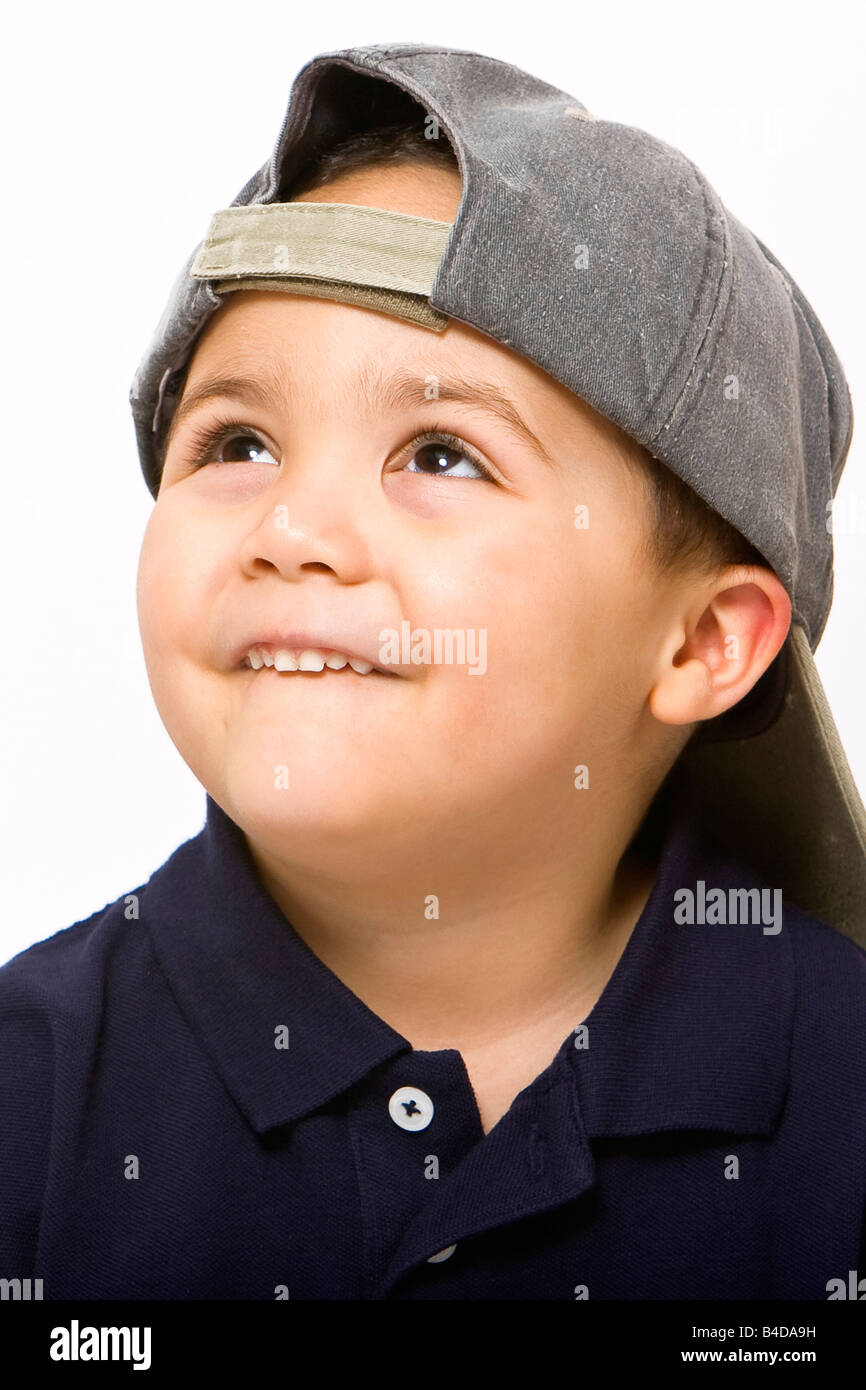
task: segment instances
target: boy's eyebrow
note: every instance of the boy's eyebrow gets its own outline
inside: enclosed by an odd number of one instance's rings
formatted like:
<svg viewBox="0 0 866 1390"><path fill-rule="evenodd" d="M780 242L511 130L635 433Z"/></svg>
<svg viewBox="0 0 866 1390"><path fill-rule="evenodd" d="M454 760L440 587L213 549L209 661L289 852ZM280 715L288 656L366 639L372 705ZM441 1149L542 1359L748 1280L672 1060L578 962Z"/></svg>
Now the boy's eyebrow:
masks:
<svg viewBox="0 0 866 1390"><path fill-rule="evenodd" d="M492 415L547 468L560 467L524 421L513 402L494 383L466 377L460 374L438 376L432 373L425 376L402 370L387 377L381 368L367 366L357 375L356 388L376 410L394 410L445 401L467 404ZM206 401L215 397L229 398L256 404L264 408L279 409L292 393L268 378L254 378L239 373L207 378L185 393L172 418L164 448L167 454L174 434L184 420ZM435 383L436 397L427 396L432 378Z"/></svg>

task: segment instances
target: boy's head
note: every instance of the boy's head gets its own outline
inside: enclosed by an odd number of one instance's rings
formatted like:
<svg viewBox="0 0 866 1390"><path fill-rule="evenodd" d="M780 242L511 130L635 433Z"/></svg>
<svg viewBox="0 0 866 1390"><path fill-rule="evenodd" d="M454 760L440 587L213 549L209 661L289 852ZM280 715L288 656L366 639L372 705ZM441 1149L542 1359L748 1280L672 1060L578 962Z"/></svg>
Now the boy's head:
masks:
<svg viewBox="0 0 866 1390"><path fill-rule="evenodd" d="M526 359L456 320L441 335L364 308L282 293L242 290L229 294L195 346L164 453L160 491L143 546L140 587L142 631L153 691L168 730L201 783L245 827L290 829L306 858L327 829L368 853L380 836L418 833L418 805L424 806L424 833L444 837L478 817L523 813L578 827L573 781L576 764L615 800L630 831L694 729L743 697L775 656L787 633L791 604L774 575L750 545L620 429ZM348 203L452 222L462 193L458 167L405 126L334 150L289 191L289 201ZM392 676L336 671L286 673L246 667L247 649L270 630L322 632L328 645L379 653L382 630L400 631L404 621L416 632L465 632L465 663L399 661ZM212 395L186 410L203 385L226 376L250 378L271 389L267 401ZM723 659L732 633L742 645L738 662ZM220 428L229 436L202 449L201 436ZM275 769L283 764L292 796L286 797Z"/></svg>
<svg viewBox="0 0 866 1390"><path fill-rule="evenodd" d="M243 825L308 857L342 848L359 863L383 841L411 856L423 831L454 852L475 819L513 855L515 814L530 849L545 833L566 848L603 820L620 849L695 730L717 730L732 744L687 749L713 807L768 851L758 869L818 915L847 924L866 902L866 822L811 659L833 594L828 512L851 437L851 402L839 362L810 305L773 255L725 208L694 164L647 133L594 118L579 102L518 69L477 55L419 45L322 54L300 70L273 157L247 183L184 267L131 392L143 470L157 502L144 542L138 592L152 690L172 737L204 786ZM383 661L395 675L253 669L244 658L267 634L375 657L387 632L398 638ZM839 868L802 873L820 821L854 890L838 899ZM806 760L815 810L792 818L791 767ZM241 396L222 383L226 376L247 378Z"/></svg>

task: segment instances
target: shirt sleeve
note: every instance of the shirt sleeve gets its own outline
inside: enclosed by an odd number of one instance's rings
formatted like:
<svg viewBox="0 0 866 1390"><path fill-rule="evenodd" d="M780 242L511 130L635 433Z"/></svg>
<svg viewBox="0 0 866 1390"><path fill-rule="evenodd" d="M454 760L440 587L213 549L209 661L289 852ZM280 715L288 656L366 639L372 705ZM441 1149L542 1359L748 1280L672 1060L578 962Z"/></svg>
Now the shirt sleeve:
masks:
<svg viewBox="0 0 866 1390"><path fill-rule="evenodd" d="M23 986L12 966L14 962L0 970L0 1278L34 1278L37 1247L47 1173L53 1109L53 1039L48 1012L31 987Z"/></svg>

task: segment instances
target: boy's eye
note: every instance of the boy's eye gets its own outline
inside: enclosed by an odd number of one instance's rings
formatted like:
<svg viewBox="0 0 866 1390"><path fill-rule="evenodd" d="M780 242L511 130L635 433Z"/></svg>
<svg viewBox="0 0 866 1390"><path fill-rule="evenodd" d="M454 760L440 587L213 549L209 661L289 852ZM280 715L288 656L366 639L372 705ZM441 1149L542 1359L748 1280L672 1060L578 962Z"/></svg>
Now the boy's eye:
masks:
<svg viewBox="0 0 866 1390"><path fill-rule="evenodd" d="M420 473L431 477L442 476L472 477L473 473L465 471L465 464L488 480L493 481L492 474L460 439L450 434L440 432L432 435L428 434L413 442L414 453L408 461L410 465L417 459L421 461L421 466L413 467L407 466L405 471ZM454 468L448 458L449 454L454 456L462 466L459 472ZM431 471L425 472L428 465Z"/></svg>
<svg viewBox="0 0 866 1390"><path fill-rule="evenodd" d="M491 472L458 437L443 431L433 431L417 437L410 446L413 451L402 471L432 477L436 476L470 478L479 476L491 482L495 481ZM279 465L268 445L255 432L232 423L217 422L214 427L192 430L189 447L193 455L191 466L193 472L210 463L228 464L235 462L268 462L268 457L275 466Z"/></svg>
<svg viewBox="0 0 866 1390"><path fill-rule="evenodd" d="M262 462L261 454L269 454L275 465L279 466L268 447L257 435L246 431L241 432L234 426L196 432L191 443L194 451L193 468L197 469L208 463Z"/></svg>

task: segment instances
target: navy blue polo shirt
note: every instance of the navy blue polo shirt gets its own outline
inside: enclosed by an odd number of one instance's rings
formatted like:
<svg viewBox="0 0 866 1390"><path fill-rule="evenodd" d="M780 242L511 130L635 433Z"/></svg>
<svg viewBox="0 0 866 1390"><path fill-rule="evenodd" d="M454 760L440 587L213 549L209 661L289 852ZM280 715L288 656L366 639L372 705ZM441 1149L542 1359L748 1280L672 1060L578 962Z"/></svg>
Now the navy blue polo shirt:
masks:
<svg viewBox="0 0 866 1390"><path fill-rule="evenodd" d="M658 803L659 869L651 895L598 1002L486 1136L459 1051L417 1051L352 993L306 946L263 887L240 830L208 795L205 826L134 892L20 954L0 969L0 1278L42 1278L44 1298L313 1300L827 1299L828 1281L866 1275L866 953L841 933L786 905L778 933L757 922L685 922L680 889L765 887L742 866L714 850L687 782L676 769Z"/></svg>

